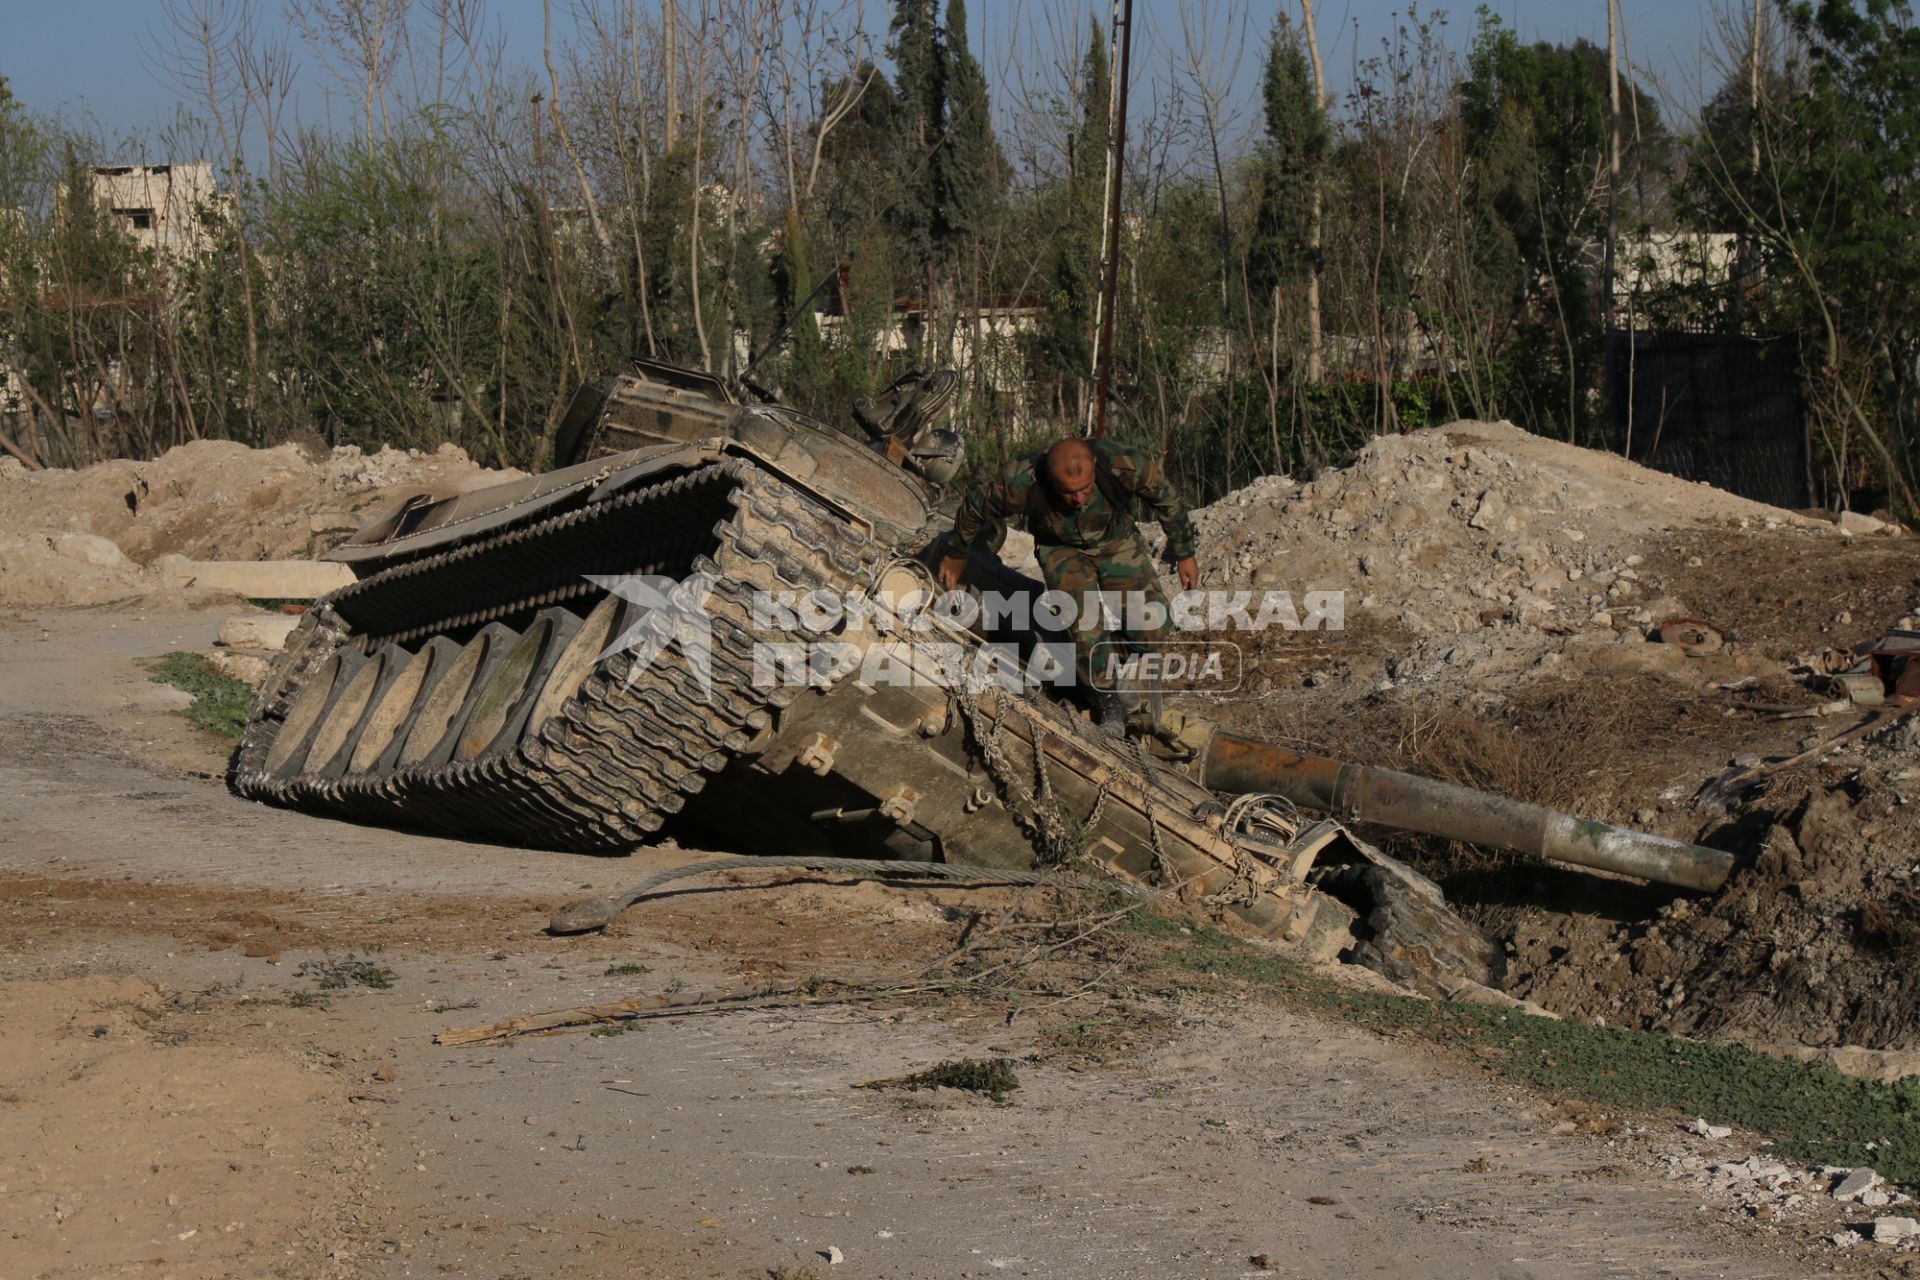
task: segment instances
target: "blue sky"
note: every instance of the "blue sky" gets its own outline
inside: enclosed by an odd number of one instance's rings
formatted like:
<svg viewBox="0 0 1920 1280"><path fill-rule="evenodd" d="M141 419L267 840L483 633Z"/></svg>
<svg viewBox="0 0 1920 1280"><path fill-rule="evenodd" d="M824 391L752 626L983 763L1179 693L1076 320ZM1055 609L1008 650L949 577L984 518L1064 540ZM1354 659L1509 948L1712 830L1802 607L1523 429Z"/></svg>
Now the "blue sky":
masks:
<svg viewBox="0 0 1920 1280"><path fill-rule="evenodd" d="M150 29L163 23L157 0L5 0L7 37L0 47L0 71L28 107L93 120L108 137L158 129L176 110L177 93L149 71L140 54ZM969 0L969 25L997 92L1012 85L1015 58L1031 70L1058 59L1067 32L1083 32L1089 15L1106 16L1107 5L1044 0ZM1633 57L1679 102L1694 101L1701 78L1714 79L1700 54L1722 0L1622 0ZM1373 52L1406 11L1406 0L1319 0L1319 23L1328 71L1337 89L1348 82L1355 61ZM1566 40L1581 36L1605 42L1605 0L1489 0L1489 6L1528 39ZM1244 25L1247 41L1220 23L1213 32L1217 71L1235 74L1231 94L1245 123L1258 75L1258 45L1282 6L1297 15L1297 0L1251 0ZM1136 46L1136 94L1169 84L1184 53L1179 0L1136 0L1142 44ZM541 55L542 11L539 0L491 0L487 14L506 42L508 59L537 69ZM315 56L302 53L297 111L308 122L328 118L330 85ZM1448 44L1463 49L1473 22L1472 2L1448 6ZM886 6L881 0L864 0L863 28L877 41L884 39ZM556 41L571 29L570 0L554 0ZM1187 0L1189 15L1223 12L1217 1ZM278 0L261 0L263 22L280 24ZM334 97L332 119L351 125L351 113Z"/></svg>

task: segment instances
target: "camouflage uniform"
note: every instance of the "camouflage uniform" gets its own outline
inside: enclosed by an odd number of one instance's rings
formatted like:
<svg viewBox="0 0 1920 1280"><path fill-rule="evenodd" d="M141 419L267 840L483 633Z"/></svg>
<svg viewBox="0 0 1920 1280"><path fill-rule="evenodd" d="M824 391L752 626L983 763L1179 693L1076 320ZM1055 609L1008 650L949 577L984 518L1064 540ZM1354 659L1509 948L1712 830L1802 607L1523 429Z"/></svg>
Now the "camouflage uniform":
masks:
<svg viewBox="0 0 1920 1280"><path fill-rule="evenodd" d="M1145 505L1166 532L1168 557L1177 562L1195 554L1194 534L1186 509L1156 458L1140 449L1106 440L1090 440L1095 453L1097 483L1086 505L1075 512L1057 499L1044 475L1044 458L1025 459L1008 466L1002 474L969 490L960 507L953 530L959 555L981 543L997 554L1012 523L1023 524L1035 539L1035 555L1049 589L1071 595L1078 606L1073 629L1076 678L1098 688L1113 686L1105 662L1114 650L1100 608L1088 608L1089 597L1102 593L1137 593L1159 606L1160 617L1168 617L1168 604L1150 553L1135 523L1135 509ZM1144 627L1145 618L1122 618L1122 632L1130 642L1164 640L1170 626ZM1101 670L1092 665L1097 651Z"/></svg>

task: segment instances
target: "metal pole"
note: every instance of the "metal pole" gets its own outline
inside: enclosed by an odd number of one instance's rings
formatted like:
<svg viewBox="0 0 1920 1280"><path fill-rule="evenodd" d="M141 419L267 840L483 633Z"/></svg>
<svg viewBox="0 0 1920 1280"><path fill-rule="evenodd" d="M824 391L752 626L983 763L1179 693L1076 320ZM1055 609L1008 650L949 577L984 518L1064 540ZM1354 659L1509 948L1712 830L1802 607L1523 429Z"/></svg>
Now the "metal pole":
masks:
<svg viewBox="0 0 1920 1280"><path fill-rule="evenodd" d="M1133 0L1114 0L1113 39L1118 48L1116 75L1110 94L1109 131L1106 196L1103 230L1102 287L1097 306L1097 325L1094 359L1094 396L1091 418L1091 435L1104 438L1106 432L1110 391L1120 249L1120 215L1127 113Z"/></svg>

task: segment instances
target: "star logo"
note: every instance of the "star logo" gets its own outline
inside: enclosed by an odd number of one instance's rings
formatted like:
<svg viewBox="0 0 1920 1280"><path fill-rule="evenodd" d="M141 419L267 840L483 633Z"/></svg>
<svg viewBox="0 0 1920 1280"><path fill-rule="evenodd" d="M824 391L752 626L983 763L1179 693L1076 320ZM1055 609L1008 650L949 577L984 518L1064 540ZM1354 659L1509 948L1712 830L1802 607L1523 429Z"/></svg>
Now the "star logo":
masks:
<svg viewBox="0 0 1920 1280"><path fill-rule="evenodd" d="M621 653L632 653L633 661L624 682L628 685L672 644L677 645L704 696L712 698L712 623L705 606L717 580L713 574L696 573L681 581L657 575L585 575L590 582L634 606L634 621L597 657L596 664Z"/></svg>

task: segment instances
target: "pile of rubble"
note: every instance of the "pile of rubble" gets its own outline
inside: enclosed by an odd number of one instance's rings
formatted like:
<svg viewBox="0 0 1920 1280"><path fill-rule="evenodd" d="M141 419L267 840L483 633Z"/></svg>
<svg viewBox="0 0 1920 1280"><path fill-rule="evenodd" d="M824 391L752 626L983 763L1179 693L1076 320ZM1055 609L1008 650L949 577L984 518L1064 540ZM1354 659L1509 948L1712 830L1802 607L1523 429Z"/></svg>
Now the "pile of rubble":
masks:
<svg viewBox="0 0 1920 1280"><path fill-rule="evenodd" d="M1303 484L1285 477L1266 477L1194 514L1208 584L1287 589L1297 597L1309 590L1345 590L1350 608L1419 635L1455 636L1504 620L1535 628L1614 629L1688 613L1644 567L1657 537L1682 527L1803 528L1812 536L1844 536L1834 526L1638 466L1621 458L1540 438L1506 423L1463 422L1374 440L1351 464Z"/></svg>
<svg viewBox="0 0 1920 1280"><path fill-rule="evenodd" d="M219 584L198 566L213 562L303 560L325 552L367 521L381 503L398 492L453 492L519 475L479 468L455 445L430 454L384 448L371 456L352 446L317 453L292 443L261 451L230 441L201 441L175 448L154 461L115 460L79 470L28 471L17 464L0 469L0 605L92 605L139 596L176 596ZM326 584L290 583L284 595L317 594Z"/></svg>
<svg viewBox="0 0 1920 1280"><path fill-rule="evenodd" d="M1904 1212L1875 1212L1914 1204L1913 1197L1893 1188L1872 1167L1796 1166L1756 1153L1738 1159L1673 1151L1664 1157L1665 1175L1669 1180L1690 1182L1706 1200L1731 1208L1753 1221L1776 1227L1794 1223L1817 1228L1831 1245L1843 1249L1869 1242L1910 1250L1920 1247L1920 1221ZM1727 1138L1733 1130L1697 1119L1688 1128L1693 1134L1715 1141Z"/></svg>
<svg viewBox="0 0 1920 1280"><path fill-rule="evenodd" d="M1572 1016L1724 1040L1820 1058L1849 1073L1888 1081L1920 1072L1920 863L1914 852L1920 845L1920 716L1912 716L1831 755L1806 775L1784 776L1733 806L1707 840L1750 852L1725 888L1708 898L1677 897L1643 919L1621 922L1596 914L1524 914L1515 924L1508 947L1513 992Z"/></svg>

